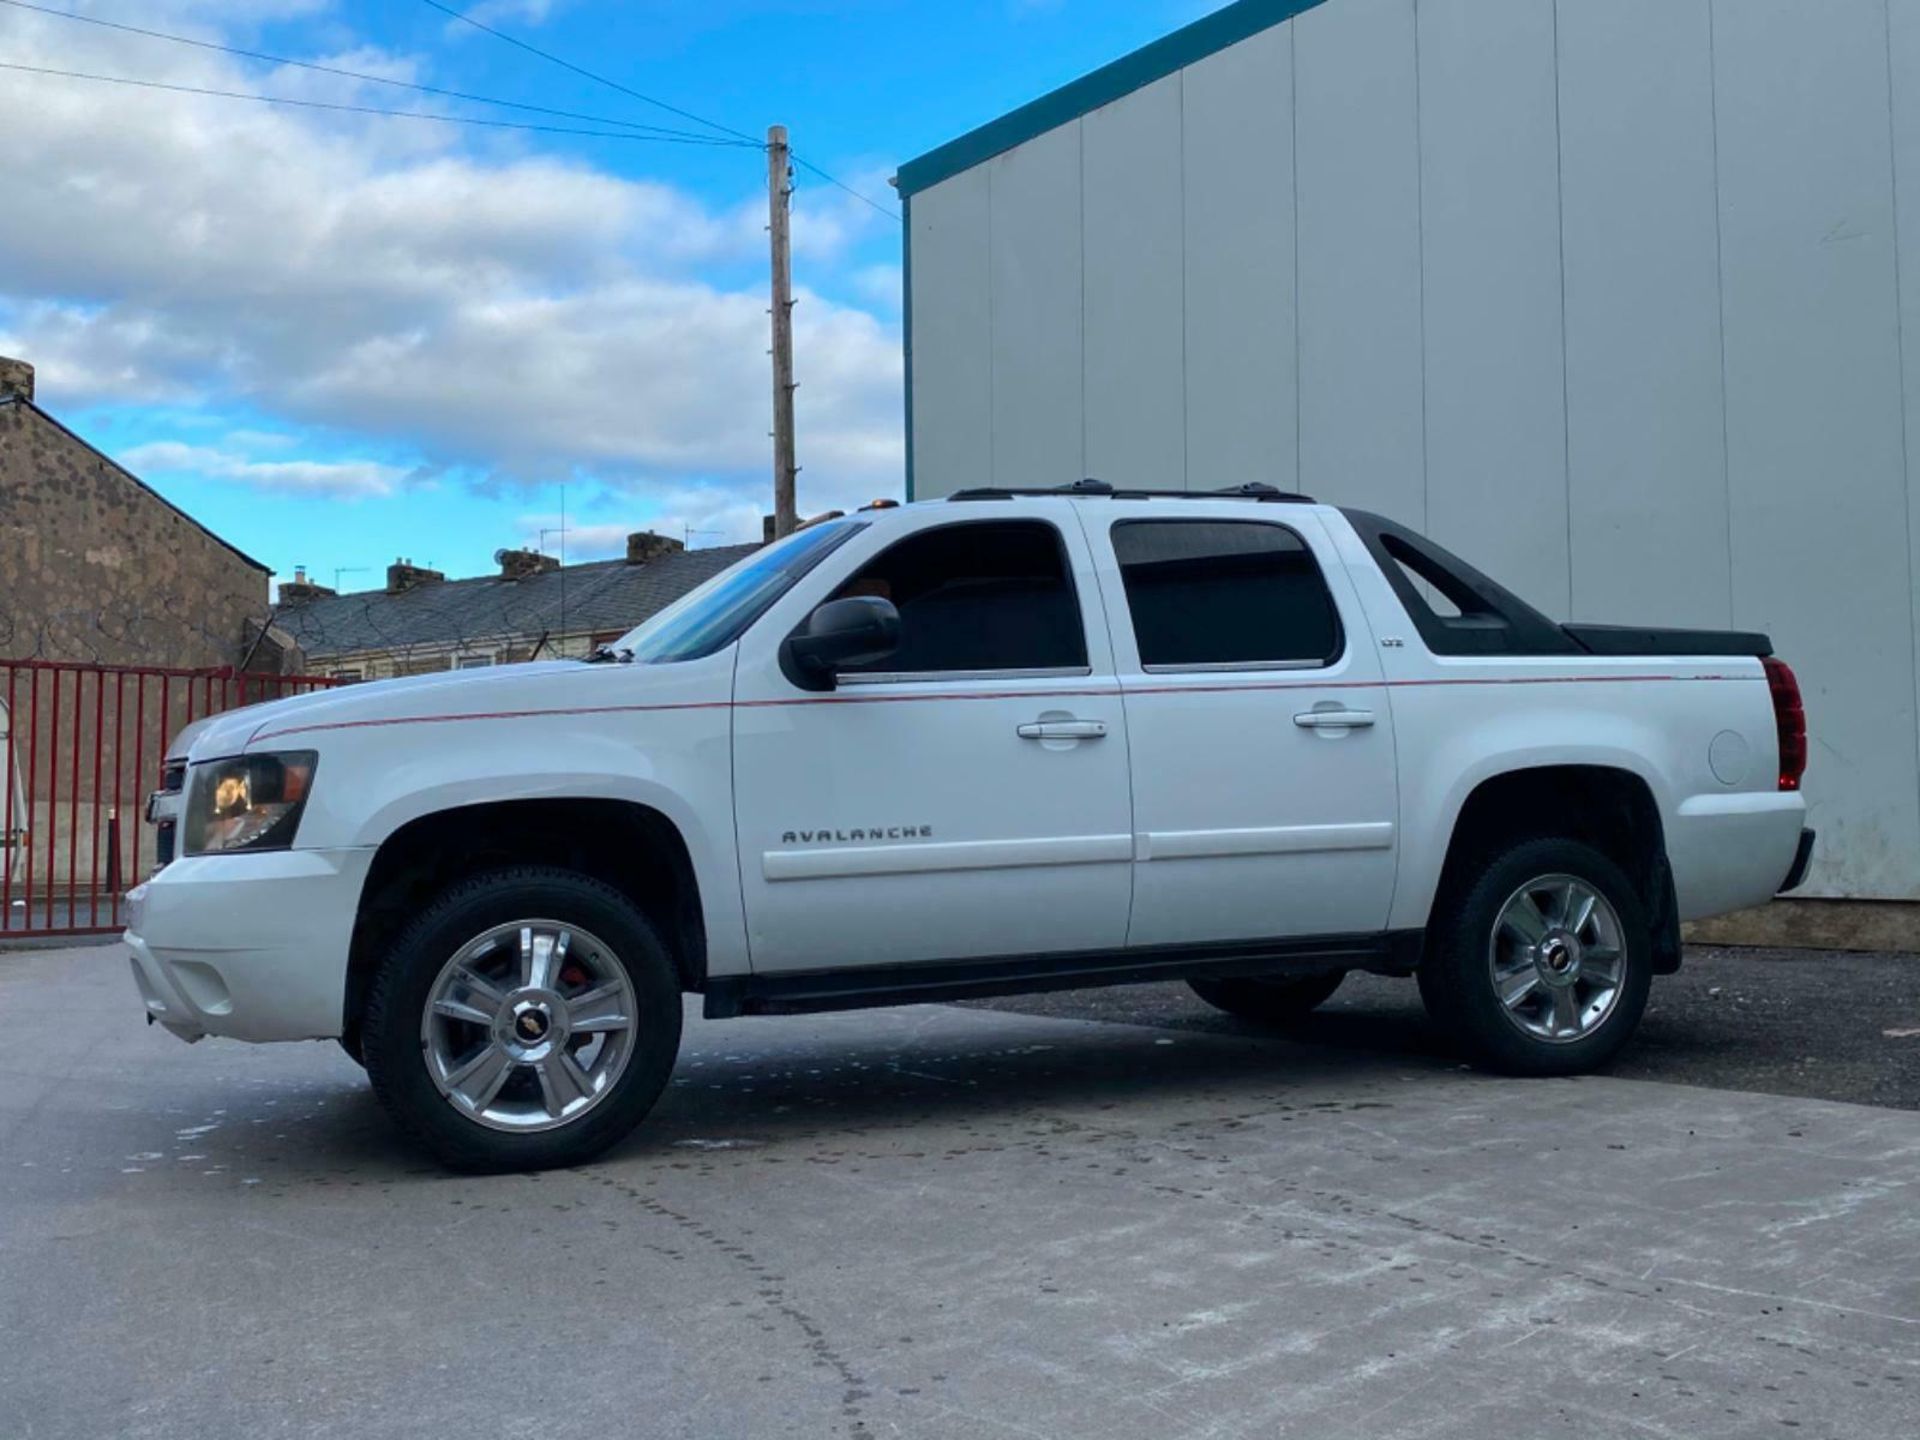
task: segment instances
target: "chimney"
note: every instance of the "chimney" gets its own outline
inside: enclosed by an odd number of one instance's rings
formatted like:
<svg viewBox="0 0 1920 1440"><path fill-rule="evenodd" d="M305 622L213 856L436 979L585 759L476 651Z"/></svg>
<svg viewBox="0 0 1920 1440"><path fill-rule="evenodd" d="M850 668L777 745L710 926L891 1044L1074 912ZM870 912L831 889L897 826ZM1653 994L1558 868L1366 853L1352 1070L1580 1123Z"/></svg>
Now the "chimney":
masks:
<svg viewBox="0 0 1920 1440"><path fill-rule="evenodd" d="M773 514L763 515L763 532L762 543L771 545L776 537L777 520Z"/></svg>
<svg viewBox="0 0 1920 1440"><path fill-rule="evenodd" d="M502 549L495 552L494 558L500 569L500 578L509 581L516 581L545 572L560 569L558 558L523 549Z"/></svg>
<svg viewBox="0 0 1920 1440"><path fill-rule="evenodd" d="M35 368L23 360L0 356L0 400L12 398L33 402L35 391Z"/></svg>
<svg viewBox="0 0 1920 1440"><path fill-rule="evenodd" d="M634 532L628 536L626 560L628 564L643 564L658 558L683 551L684 546L682 541L661 536L650 531Z"/></svg>
<svg viewBox="0 0 1920 1440"><path fill-rule="evenodd" d="M399 559L387 569L386 594L397 595L426 584L444 582L444 573L422 567L416 567L408 559Z"/></svg>
<svg viewBox="0 0 1920 1440"><path fill-rule="evenodd" d="M302 603L323 596L330 596L336 593L333 589L310 581L304 566L297 566L292 581L282 581L278 589L278 603L282 605Z"/></svg>

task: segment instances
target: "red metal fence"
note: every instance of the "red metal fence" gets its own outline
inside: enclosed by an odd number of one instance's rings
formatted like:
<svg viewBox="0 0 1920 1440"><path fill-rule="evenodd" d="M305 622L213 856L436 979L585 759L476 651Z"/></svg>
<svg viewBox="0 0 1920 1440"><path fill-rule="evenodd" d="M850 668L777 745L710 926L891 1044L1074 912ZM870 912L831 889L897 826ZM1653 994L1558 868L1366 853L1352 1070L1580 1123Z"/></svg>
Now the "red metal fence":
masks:
<svg viewBox="0 0 1920 1440"><path fill-rule="evenodd" d="M323 676L242 674L231 669L193 670L0 659L0 937L100 934L121 929L121 895L153 868L153 831L143 823L146 796L159 785L167 742L185 725L205 715L332 686L337 682Z"/></svg>

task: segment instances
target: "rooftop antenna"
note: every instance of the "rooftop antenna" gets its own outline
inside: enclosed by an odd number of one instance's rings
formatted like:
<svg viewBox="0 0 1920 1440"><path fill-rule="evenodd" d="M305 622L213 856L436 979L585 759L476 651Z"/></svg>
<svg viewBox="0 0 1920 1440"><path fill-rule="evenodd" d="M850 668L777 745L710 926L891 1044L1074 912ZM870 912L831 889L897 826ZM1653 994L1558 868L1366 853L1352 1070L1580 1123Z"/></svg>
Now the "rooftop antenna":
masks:
<svg viewBox="0 0 1920 1440"><path fill-rule="evenodd" d="M341 587L341 579L343 575L350 573L363 573L373 568L364 566L335 566L334 571L334 590L338 593Z"/></svg>

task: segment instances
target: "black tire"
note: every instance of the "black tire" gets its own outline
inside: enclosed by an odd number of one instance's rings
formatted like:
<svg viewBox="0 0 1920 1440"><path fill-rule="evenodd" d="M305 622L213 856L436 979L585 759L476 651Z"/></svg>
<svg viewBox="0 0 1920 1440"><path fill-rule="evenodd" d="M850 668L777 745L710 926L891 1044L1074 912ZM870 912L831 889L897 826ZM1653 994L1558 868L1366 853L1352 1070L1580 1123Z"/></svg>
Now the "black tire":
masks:
<svg viewBox="0 0 1920 1440"><path fill-rule="evenodd" d="M1645 902L1621 867L1596 849L1571 839L1546 837L1521 840L1493 850L1463 873L1438 902L1417 980L1429 1016L1475 1065L1502 1073L1526 1076L1562 1076L1589 1072L1607 1063L1634 1034L1647 1004L1652 970L1652 930ZM1583 1025L1591 1007L1601 1012L1591 1029L1575 1038L1546 1039L1529 1032L1500 999L1493 972L1494 931L1512 896L1542 877L1571 877L1590 887L1611 907L1619 926L1621 959L1614 998L1605 1004L1592 998L1597 992L1584 986L1573 992Z"/></svg>
<svg viewBox="0 0 1920 1440"><path fill-rule="evenodd" d="M451 886L430 903L397 940L373 981L360 1028L361 1046L374 1091L399 1126L450 1168L476 1172L529 1171L582 1164L622 1139L647 1115L667 1083L677 1056L682 1026L682 998L675 966L649 921L624 895L598 881L558 867L517 866L481 874ZM490 1128L463 1113L441 1094L428 1070L421 1030L429 995L443 967L464 946L491 928L537 917L577 926L602 940L631 982L637 1004L630 1056L611 1088L578 1118L552 1129L518 1133Z"/></svg>
<svg viewBox="0 0 1920 1440"><path fill-rule="evenodd" d="M1191 980L1188 985L1200 999L1231 1016L1260 1024L1283 1027L1298 1022L1331 997L1345 979L1346 972L1338 971L1325 974L1273 978L1247 977Z"/></svg>

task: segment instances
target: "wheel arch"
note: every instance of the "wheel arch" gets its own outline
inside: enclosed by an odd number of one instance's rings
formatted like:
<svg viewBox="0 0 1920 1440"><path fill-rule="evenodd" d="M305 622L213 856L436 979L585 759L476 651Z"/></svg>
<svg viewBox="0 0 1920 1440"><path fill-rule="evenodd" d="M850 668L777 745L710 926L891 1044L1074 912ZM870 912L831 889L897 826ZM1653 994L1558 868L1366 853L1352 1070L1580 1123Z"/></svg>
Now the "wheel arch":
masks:
<svg viewBox="0 0 1920 1440"><path fill-rule="evenodd" d="M1648 780L1632 769L1604 763L1552 763L1506 769L1480 779L1458 806L1426 912L1428 917L1472 865L1503 844L1534 836L1561 836L1590 845L1618 864L1634 883L1653 923L1653 968L1657 974L1678 970L1681 950L1674 885L1667 857L1661 810Z"/></svg>
<svg viewBox="0 0 1920 1440"><path fill-rule="evenodd" d="M605 882L626 896L652 921L672 956L682 989L697 992L705 988L708 965L707 929L700 887L687 842L675 822L661 811L636 802L601 798L545 798L469 804L432 812L403 823L379 844L364 884L352 934L343 1007L343 1040L352 1051L370 986L391 938L433 895L471 875L519 862L558 865Z"/></svg>

